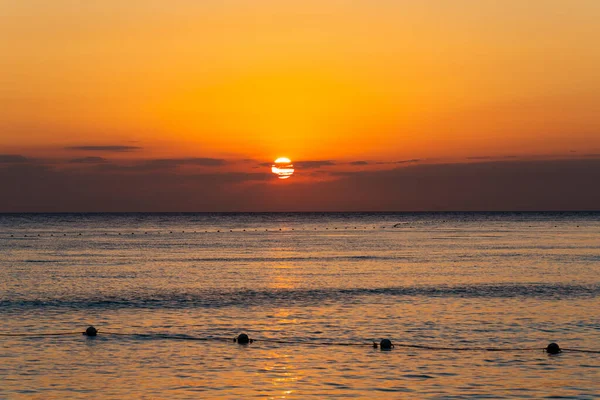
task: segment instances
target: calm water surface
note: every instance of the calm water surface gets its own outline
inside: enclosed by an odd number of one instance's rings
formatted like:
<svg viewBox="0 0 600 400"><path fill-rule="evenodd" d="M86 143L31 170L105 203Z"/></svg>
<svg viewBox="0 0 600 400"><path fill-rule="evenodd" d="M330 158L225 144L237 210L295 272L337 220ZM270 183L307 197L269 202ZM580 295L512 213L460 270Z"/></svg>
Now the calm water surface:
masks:
<svg viewBox="0 0 600 400"><path fill-rule="evenodd" d="M103 332L127 333L123 335L32 337L0 337L0 398L60 399L65 398L253 398L600 398L600 360L597 354L571 353L549 356L541 351L487 352L454 352L402 348L383 353L367 345L386 337L395 342L450 347L544 347L552 340L564 347L600 349L600 213L467 214L242 214L0 215L0 333L80 332L91 323ZM187 337L232 338L243 331L257 339L286 339L300 344L255 343L244 347L229 341L180 340ZM352 347L310 345L325 342L366 343Z"/></svg>

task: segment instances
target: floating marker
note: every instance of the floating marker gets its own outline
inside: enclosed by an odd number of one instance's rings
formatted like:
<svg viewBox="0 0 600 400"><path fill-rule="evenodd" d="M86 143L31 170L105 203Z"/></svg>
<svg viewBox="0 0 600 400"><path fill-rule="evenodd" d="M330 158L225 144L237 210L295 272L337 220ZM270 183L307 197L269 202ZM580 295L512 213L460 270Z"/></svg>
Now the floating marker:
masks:
<svg viewBox="0 0 600 400"><path fill-rule="evenodd" d="M547 346L546 351L549 354L558 354L562 351L557 343L551 343Z"/></svg>
<svg viewBox="0 0 600 400"><path fill-rule="evenodd" d="M237 338L234 339L234 342L237 342L238 344L242 344L242 345L251 343L254 341L250 339L249 339L248 335L244 333L240 334L239 334Z"/></svg>
<svg viewBox="0 0 600 400"><path fill-rule="evenodd" d="M382 339L379 345L381 350L391 350L394 346L391 341L392 340L386 339Z"/></svg>
<svg viewBox="0 0 600 400"><path fill-rule="evenodd" d="M96 328L92 326L89 326L86 330L84 334L84 335L89 336L97 336L97 332L98 332Z"/></svg>

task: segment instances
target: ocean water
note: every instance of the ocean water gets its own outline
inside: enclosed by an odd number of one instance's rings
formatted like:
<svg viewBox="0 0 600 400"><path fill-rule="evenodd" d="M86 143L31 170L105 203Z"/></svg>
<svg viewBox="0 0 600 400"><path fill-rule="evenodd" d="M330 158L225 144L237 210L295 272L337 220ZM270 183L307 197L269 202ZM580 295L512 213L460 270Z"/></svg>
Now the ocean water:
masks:
<svg viewBox="0 0 600 400"><path fill-rule="evenodd" d="M565 348L600 350L600 213L542 213L290 214L0 214L0 399L131 398L164 399L211 398L600 398L600 354L567 352L551 356L540 350L553 341ZM501 347L502 352L419 349L403 344L453 348ZM376 350L369 343L389 337L397 346L391 351ZM244 331L256 342L240 346L231 339ZM101 332L94 339L78 333L93 324ZM74 333L56 337L40 333Z"/></svg>

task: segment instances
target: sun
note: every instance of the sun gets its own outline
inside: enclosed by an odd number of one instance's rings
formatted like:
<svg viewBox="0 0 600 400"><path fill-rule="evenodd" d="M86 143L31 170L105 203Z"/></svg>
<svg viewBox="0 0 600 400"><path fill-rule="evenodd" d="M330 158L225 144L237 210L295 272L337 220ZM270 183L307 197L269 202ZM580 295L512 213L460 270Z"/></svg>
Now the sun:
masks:
<svg viewBox="0 0 600 400"><path fill-rule="evenodd" d="M285 157L280 157L275 160L271 168L272 173L278 176L279 179L288 179L294 172L294 168L292 163L290 159Z"/></svg>

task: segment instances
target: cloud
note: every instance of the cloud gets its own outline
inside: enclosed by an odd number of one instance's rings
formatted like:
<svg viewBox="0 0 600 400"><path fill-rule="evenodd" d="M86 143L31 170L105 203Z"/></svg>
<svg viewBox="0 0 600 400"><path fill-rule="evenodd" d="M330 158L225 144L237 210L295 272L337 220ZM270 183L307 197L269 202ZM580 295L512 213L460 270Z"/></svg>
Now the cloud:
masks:
<svg viewBox="0 0 600 400"><path fill-rule="evenodd" d="M407 160L400 160L393 163L398 164L402 164L413 163L417 163L421 161L421 159L409 159Z"/></svg>
<svg viewBox="0 0 600 400"><path fill-rule="evenodd" d="M160 167L169 168L184 165L207 166L214 167L219 166L223 166L227 164L226 160L218 158L179 158L175 159L158 159L148 160L143 163L143 165L154 167Z"/></svg>
<svg viewBox="0 0 600 400"><path fill-rule="evenodd" d="M91 157L87 157L72 159L68 161L69 163L78 164L97 164L106 163L107 159L101 157L89 156Z"/></svg>
<svg viewBox="0 0 600 400"><path fill-rule="evenodd" d="M0 163L6 164L11 163L25 163L29 161L29 159L21 155L7 154L0 154Z"/></svg>
<svg viewBox="0 0 600 400"><path fill-rule="evenodd" d="M470 160L489 160L495 158L491 156L472 156L465 159Z"/></svg>
<svg viewBox="0 0 600 400"><path fill-rule="evenodd" d="M105 145L101 146L75 146L65 147L66 150L85 151L108 152L129 152L136 151L142 149L142 147L135 146L113 145Z"/></svg>
<svg viewBox="0 0 600 400"><path fill-rule="evenodd" d="M326 166L331 166L336 165L335 161L331 160L309 160L305 161L301 161L293 162L293 163L296 168L305 169L315 169Z"/></svg>
<svg viewBox="0 0 600 400"><path fill-rule="evenodd" d="M352 165L357 166L369 165L369 162L367 161L360 160L358 161L353 161L348 164Z"/></svg>

